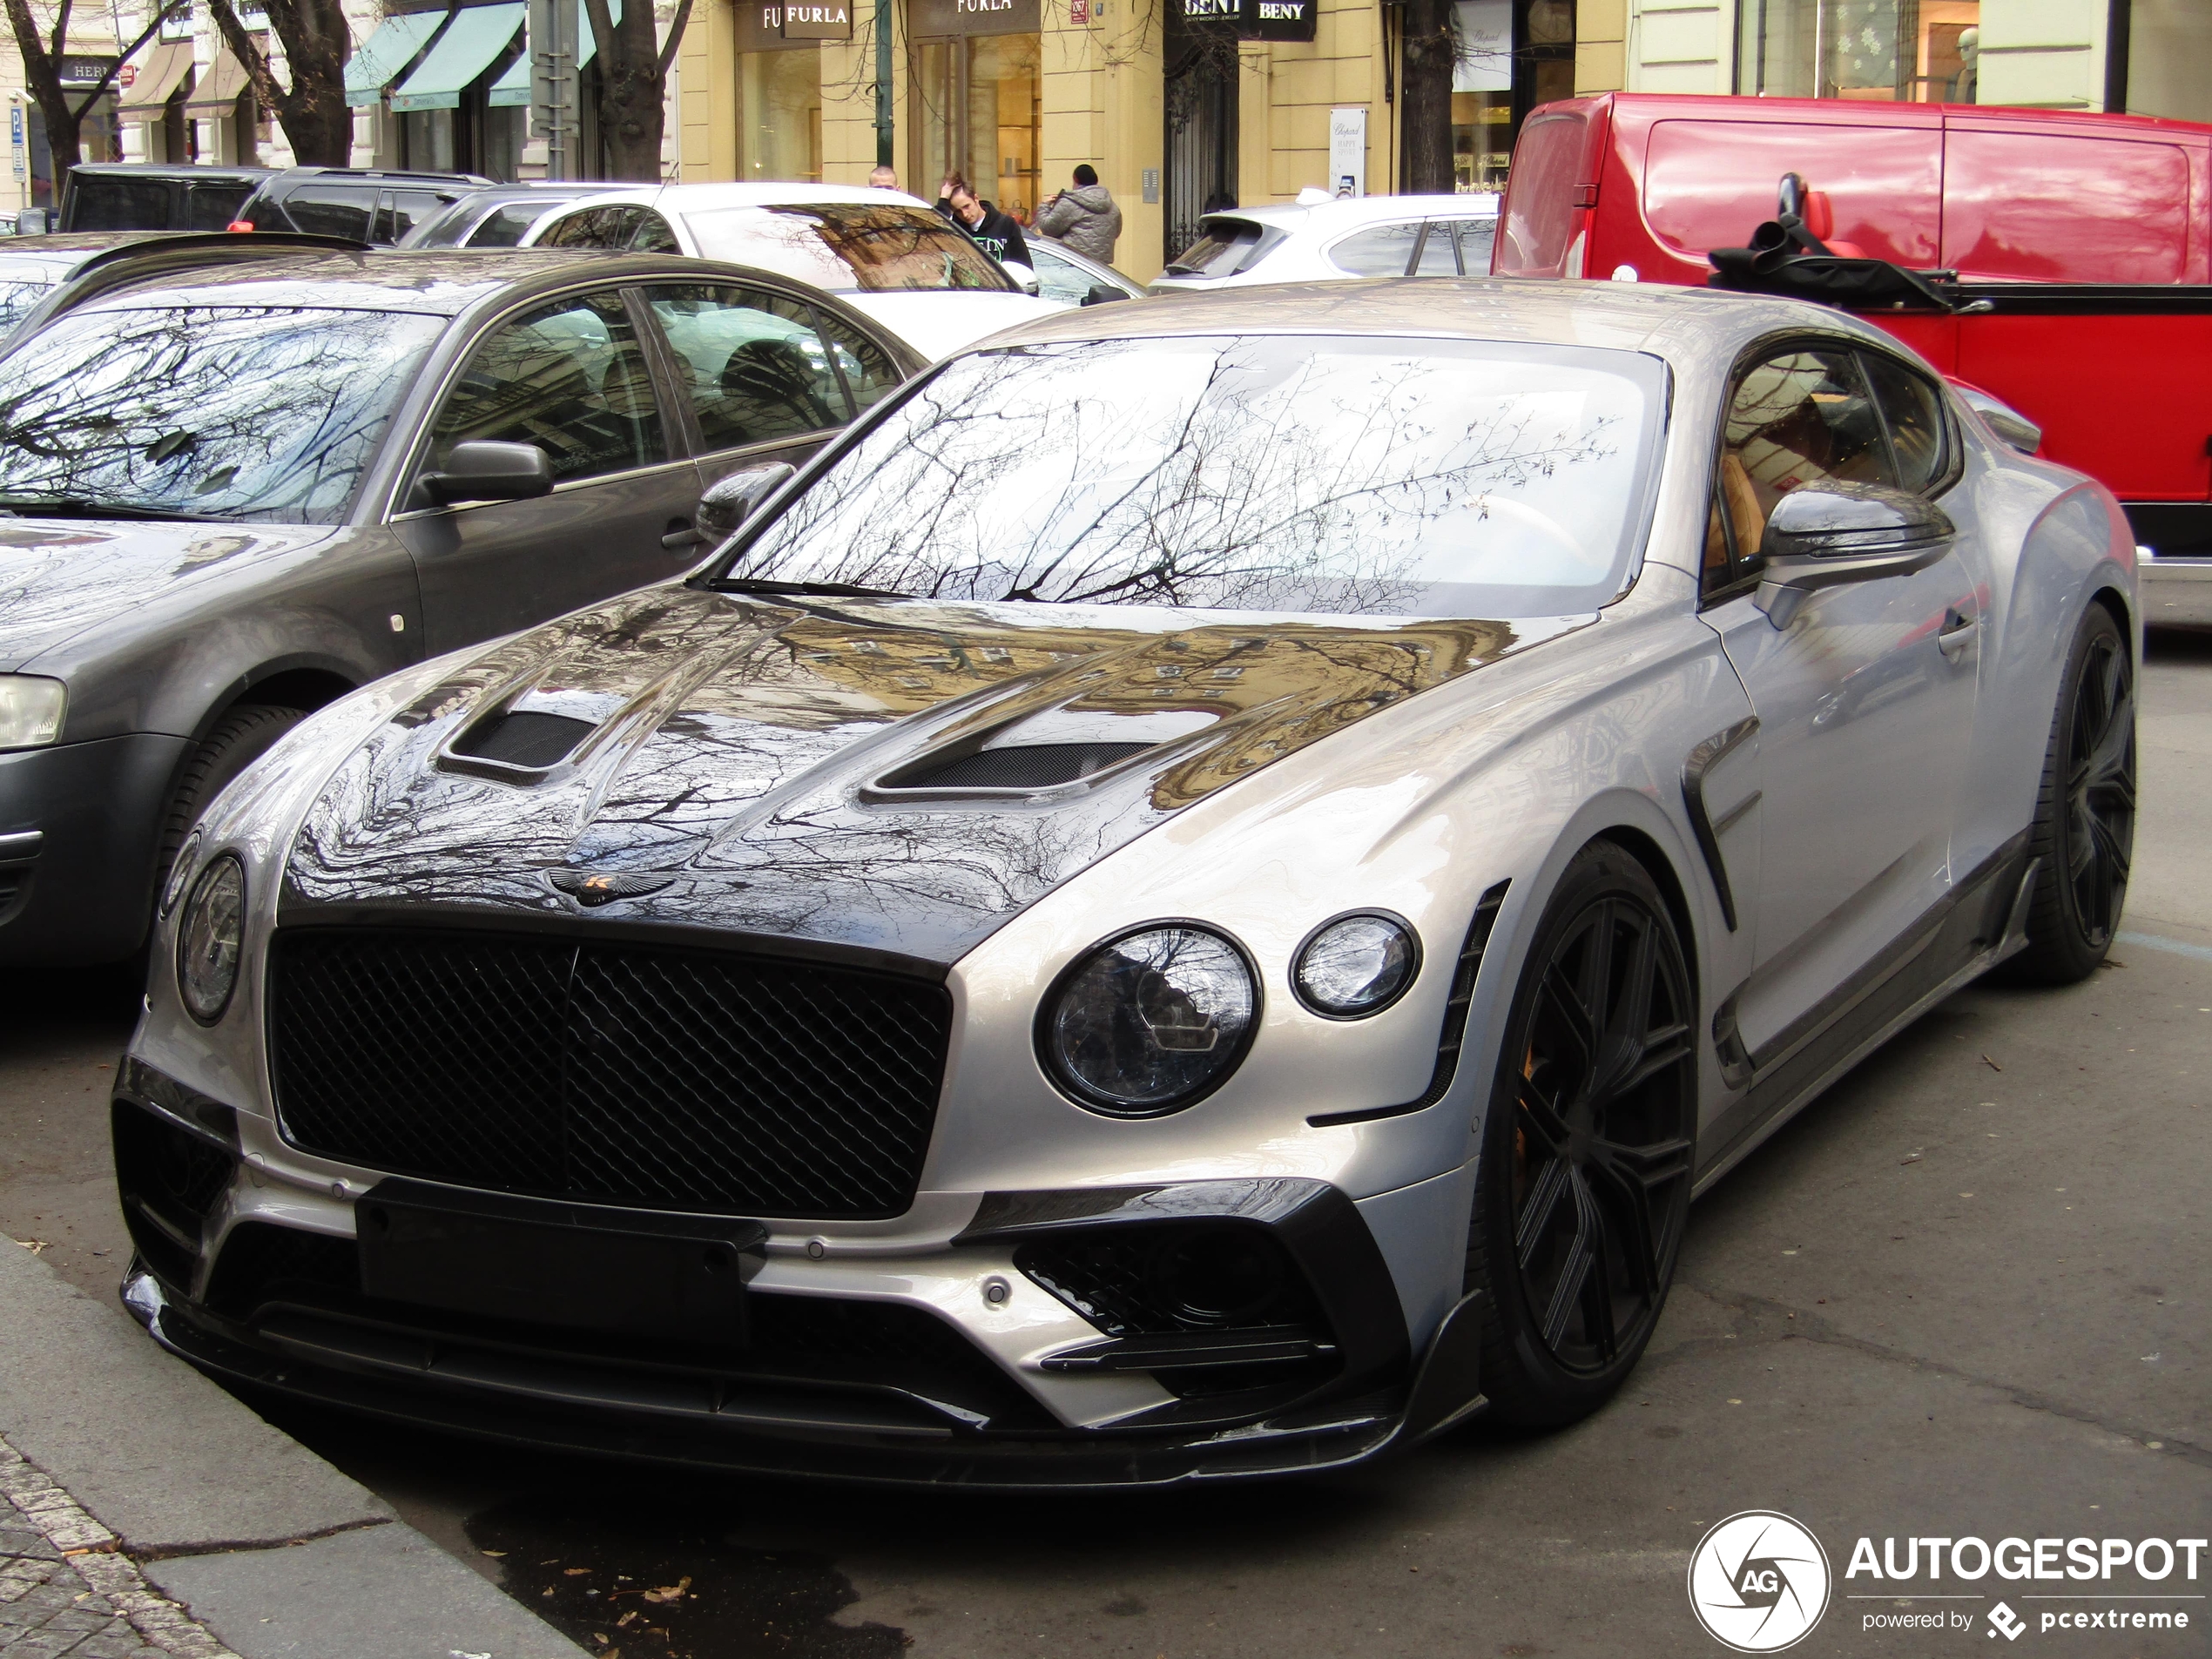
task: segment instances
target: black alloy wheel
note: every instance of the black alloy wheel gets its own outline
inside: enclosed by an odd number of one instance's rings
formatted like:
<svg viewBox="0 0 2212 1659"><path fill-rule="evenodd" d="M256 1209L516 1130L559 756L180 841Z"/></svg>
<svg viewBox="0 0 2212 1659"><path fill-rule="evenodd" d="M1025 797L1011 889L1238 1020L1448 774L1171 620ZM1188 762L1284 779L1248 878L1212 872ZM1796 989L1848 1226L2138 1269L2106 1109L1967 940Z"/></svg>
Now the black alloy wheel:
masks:
<svg viewBox="0 0 2212 1659"><path fill-rule="evenodd" d="M2026 983L2067 984L2084 979L2104 959L2120 924L2130 869L2135 814L2135 708L2133 651L2128 638L2109 611L2093 604L2078 631L2063 678L2027 850L2041 861L2030 907L2027 947L2007 965L2009 977Z"/></svg>
<svg viewBox="0 0 2212 1659"><path fill-rule="evenodd" d="M1643 866L1618 845L1599 840L1575 857L1541 921L1514 999L1488 1113L1467 1252L1467 1288L1485 1291L1481 1386L1497 1414L1513 1423L1547 1426L1572 1422L1595 1409L1620 1386L1649 1340L1669 1286L1685 1225L1692 1180L1696 1120L1696 1007L1679 935L1663 900Z"/></svg>

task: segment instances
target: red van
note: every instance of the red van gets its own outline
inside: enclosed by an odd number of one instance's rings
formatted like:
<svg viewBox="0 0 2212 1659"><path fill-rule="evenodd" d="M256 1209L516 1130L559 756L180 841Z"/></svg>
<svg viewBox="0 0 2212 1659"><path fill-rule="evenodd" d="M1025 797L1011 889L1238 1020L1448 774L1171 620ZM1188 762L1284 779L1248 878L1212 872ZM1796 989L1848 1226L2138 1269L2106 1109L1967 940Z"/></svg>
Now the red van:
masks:
<svg viewBox="0 0 2212 1659"><path fill-rule="evenodd" d="M1744 246L1758 223L1775 215L1780 176L1795 172L1816 194L1807 220L1835 248L1918 268L1947 268L1993 307L1985 314L1869 314L1952 378L1999 396L2041 426L2045 455L2101 477L2128 504L2140 539L2165 554L2212 556L2212 126L2132 117L1970 106L1613 93L1544 105L1530 113L1516 146L1494 252L1494 274L1705 283L1710 248Z"/></svg>

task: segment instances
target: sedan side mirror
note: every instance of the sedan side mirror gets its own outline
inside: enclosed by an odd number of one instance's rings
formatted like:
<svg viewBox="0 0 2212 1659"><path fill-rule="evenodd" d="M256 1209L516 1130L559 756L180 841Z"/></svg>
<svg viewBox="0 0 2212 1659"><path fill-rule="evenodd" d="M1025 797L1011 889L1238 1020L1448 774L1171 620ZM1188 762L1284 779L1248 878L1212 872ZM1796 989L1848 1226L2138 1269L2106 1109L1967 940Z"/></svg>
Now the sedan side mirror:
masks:
<svg viewBox="0 0 2212 1659"><path fill-rule="evenodd" d="M1126 300L1131 297L1117 288L1103 283L1098 283L1092 286L1080 303L1084 307Z"/></svg>
<svg viewBox="0 0 2212 1659"><path fill-rule="evenodd" d="M1039 279L1032 267L1020 261L1002 261L1002 268L1008 276L1013 280L1022 293L1033 296L1038 295L1040 292Z"/></svg>
<svg viewBox="0 0 2212 1659"><path fill-rule="evenodd" d="M701 542L718 546L733 534L776 489L795 475L796 469L788 463L774 462L733 473L711 484L701 496L694 522Z"/></svg>
<svg viewBox="0 0 2212 1659"><path fill-rule="evenodd" d="M475 439L455 444L442 469L422 475L420 488L436 504L448 506L469 502L531 498L549 495L555 486L551 461L546 451L536 444Z"/></svg>
<svg viewBox="0 0 2212 1659"><path fill-rule="evenodd" d="M1883 486L1832 481L1797 489L1782 497L1768 520L1760 550L1764 570L1755 602L1777 628L1786 627L1806 595L1831 585L1911 574L1933 563L1949 550L1956 528L1940 508L1923 497Z"/></svg>

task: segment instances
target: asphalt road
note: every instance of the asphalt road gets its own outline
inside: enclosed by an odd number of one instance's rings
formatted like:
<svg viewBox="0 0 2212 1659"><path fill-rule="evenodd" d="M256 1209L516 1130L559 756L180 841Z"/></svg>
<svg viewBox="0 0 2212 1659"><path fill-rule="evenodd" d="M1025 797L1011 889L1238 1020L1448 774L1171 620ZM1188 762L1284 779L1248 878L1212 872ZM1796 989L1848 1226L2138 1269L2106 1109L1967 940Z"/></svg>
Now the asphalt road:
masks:
<svg viewBox="0 0 2212 1659"><path fill-rule="evenodd" d="M1844 1572L1858 1537L2203 1537L2212 1519L2212 1249L2205 1223L2212 1126L2212 905L2198 848L2212 819L2212 638L2156 640L2143 689L2141 813L2127 933L2105 972L2059 993L1971 988L1921 1021L1784 1130L1694 1210L1679 1281L1652 1350L1617 1403L1568 1432L1526 1437L1474 1426L1398 1464L1307 1483L1150 1499L1060 1501L863 1494L783 1484L698 1480L395 1436L321 1416L286 1417L285 1426L392 1501L416 1525L610 1659L753 1659L753 1656L1498 1656L1719 1653L1690 1617L1684 1569L1708 1526L1743 1509L1781 1510L1810 1526L1829 1552L1838 1599L1797 1653L1993 1653L1984 1614L2001 1593L2029 1620L2022 1651L2134 1656L2205 1654L2212 1602L2129 1602L2189 1613L2188 1631L2044 1630L2044 1614L2107 1604L2026 1600L2094 1590L2204 1595L2212 1566L2158 1583L1947 1583L1980 1601L1898 1604ZM0 975L0 1226L109 1300L127 1252L105 1164L105 1093L136 993L116 974ZM1958 1608L1964 1629L1869 1629L1883 1614Z"/></svg>

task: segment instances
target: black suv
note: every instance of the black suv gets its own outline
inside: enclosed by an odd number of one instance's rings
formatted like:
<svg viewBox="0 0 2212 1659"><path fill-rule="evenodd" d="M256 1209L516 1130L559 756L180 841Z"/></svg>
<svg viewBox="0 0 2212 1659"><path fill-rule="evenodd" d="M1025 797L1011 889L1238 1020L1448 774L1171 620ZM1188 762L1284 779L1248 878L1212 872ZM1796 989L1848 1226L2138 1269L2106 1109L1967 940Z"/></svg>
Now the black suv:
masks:
<svg viewBox="0 0 2212 1659"><path fill-rule="evenodd" d="M464 173L298 166L266 177L235 214L236 223L259 230L293 231L343 237L379 246L395 245L417 224L466 194L495 183L487 178Z"/></svg>
<svg viewBox="0 0 2212 1659"><path fill-rule="evenodd" d="M240 208L273 172L260 167L119 163L80 165L71 170L57 229L63 232L145 231L224 231L236 219Z"/></svg>

